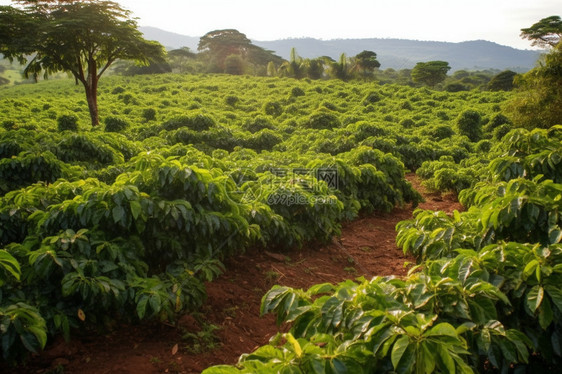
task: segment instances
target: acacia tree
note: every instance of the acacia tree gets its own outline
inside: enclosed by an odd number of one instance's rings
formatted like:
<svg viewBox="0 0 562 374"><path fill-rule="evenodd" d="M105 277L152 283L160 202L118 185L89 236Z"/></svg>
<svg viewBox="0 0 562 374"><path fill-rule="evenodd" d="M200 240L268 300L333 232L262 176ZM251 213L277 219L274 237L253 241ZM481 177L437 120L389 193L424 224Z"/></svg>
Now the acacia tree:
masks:
<svg viewBox="0 0 562 374"><path fill-rule="evenodd" d="M144 40L135 21L129 18L130 13L115 2L90 0L77 1L71 0L31 0L14 2L21 4L17 7L5 6L0 7L0 52L11 61L15 59L26 65L23 75L37 77L41 72L46 77L56 72L69 72L84 86L91 119L92 126L97 126L99 122L97 99L98 82L103 73L118 59L134 60L143 64L164 58L164 49L158 42Z"/></svg>
<svg viewBox="0 0 562 374"><path fill-rule="evenodd" d="M413 69L411 73L412 80L417 83L421 83L426 84L432 87L446 79L447 72L451 69L447 62L443 61L430 61L428 62L418 62Z"/></svg>
<svg viewBox="0 0 562 374"><path fill-rule="evenodd" d="M381 66L380 62L376 58L377 56L375 52L371 51L364 50L353 58L354 66L353 70L358 72L363 79L367 80L373 77L375 69L377 69Z"/></svg>
<svg viewBox="0 0 562 374"><path fill-rule="evenodd" d="M527 39L531 41L531 46L548 47L555 47L560 42L562 35L562 21L560 16L551 16L542 19L528 28L523 28L520 35L523 39Z"/></svg>
<svg viewBox="0 0 562 374"><path fill-rule="evenodd" d="M272 52L252 44L251 40L246 37L246 35L234 29L224 29L211 31L201 37L198 46L198 50L202 56L208 59L210 68L210 72L221 73L225 71L225 62L228 56L237 55L246 63L253 64L265 67L271 60L276 64L282 64L282 59L278 56L274 55Z"/></svg>

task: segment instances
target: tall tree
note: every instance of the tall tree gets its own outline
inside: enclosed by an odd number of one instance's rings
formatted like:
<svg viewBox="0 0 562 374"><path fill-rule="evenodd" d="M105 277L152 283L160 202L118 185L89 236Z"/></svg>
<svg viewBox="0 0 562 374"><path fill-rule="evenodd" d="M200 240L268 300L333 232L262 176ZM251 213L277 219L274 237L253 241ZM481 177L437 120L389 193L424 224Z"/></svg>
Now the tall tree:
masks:
<svg viewBox="0 0 562 374"><path fill-rule="evenodd" d="M209 32L199 39L198 51L209 60L212 72L224 72L226 58L231 55L238 55L243 60L251 64L261 65L265 67L271 61L277 64L281 63L282 59L271 52L255 45L242 33L234 29L226 29L222 30L216 30Z"/></svg>
<svg viewBox="0 0 562 374"><path fill-rule="evenodd" d="M180 73L183 73L188 70L189 63L193 61L198 56L188 48L190 47L183 47L181 48L168 51L168 60L173 71L176 71Z"/></svg>
<svg viewBox="0 0 562 374"><path fill-rule="evenodd" d="M24 71L26 77L37 76L42 72L45 77L60 71L69 72L84 86L92 124L96 127L99 123L97 99L98 82L103 73L118 59L133 60L146 64L151 60L163 59L164 49L159 43L145 40L138 29L135 21L130 18L130 12L124 9L116 2L101 0L86 0L82 1L66 0L30 0L28 1L16 1L21 7L0 6L0 53L11 60L16 59L23 64L27 64Z"/></svg>
<svg viewBox="0 0 562 374"><path fill-rule="evenodd" d="M338 62L334 61L330 64L330 73L333 78L340 79L346 82L350 77L348 66L348 61L346 54L342 53Z"/></svg>
<svg viewBox="0 0 562 374"><path fill-rule="evenodd" d="M448 63L444 61L430 61L428 62L418 62L413 69L411 73L412 80L416 83L420 83L428 85L432 87L446 79L447 73L451 68Z"/></svg>
<svg viewBox="0 0 562 374"><path fill-rule="evenodd" d="M514 79L518 74L510 70L506 70L499 73L492 78L488 84L488 89L492 91L499 91L501 90L506 91L511 91L514 87Z"/></svg>
<svg viewBox="0 0 562 374"><path fill-rule="evenodd" d="M548 128L554 125L562 124L562 43L560 43L542 58L538 66L526 73L516 80L518 86L515 96L510 105L512 112L514 122L518 125L530 128Z"/></svg>
<svg viewBox="0 0 562 374"><path fill-rule="evenodd" d="M306 62L306 70L308 78L316 80L322 78L324 73L324 69L325 61L321 58L316 58L314 59L307 59Z"/></svg>
<svg viewBox="0 0 562 374"><path fill-rule="evenodd" d="M299 56L295 48L293 47L290 52L290 57L289 61L285 61L280 67L280 71L281 75L298 79L304 78L306 72L306 68L305 61L302 57Z"/></svg>
<svg viewBox="0 0 562 374"><path fill-rule="evenodd" d="M354 64L354 69L360 76L362 78L366 80L373 77L375 69L377 69L381 66L380 62L376 58L377 56L375 52L371 51L364 50L353 58Z"/></svg>
<svg viewBox="0 0 562 374"><path fill-rule="evenodd" d="M528 28L521 29L521 33L520 36L524 39L530 40L532 46L547 47L555 47L560 42L562 35L562 21L560 16L551 16L542 19Z"/></svg>

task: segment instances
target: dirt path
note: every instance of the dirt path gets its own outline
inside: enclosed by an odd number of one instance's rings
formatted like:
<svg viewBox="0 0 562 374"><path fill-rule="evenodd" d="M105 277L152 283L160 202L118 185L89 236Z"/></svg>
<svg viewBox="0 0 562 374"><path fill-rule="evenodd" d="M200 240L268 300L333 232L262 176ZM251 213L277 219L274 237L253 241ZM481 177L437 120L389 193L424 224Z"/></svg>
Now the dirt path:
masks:
<svg viewBox="0 0 562 374"><path fill-rule="evenodd" d="M136 326L123 326L106 335L100 334L75 338L70 344L58 340L39 356L34 358L26 369L19 369L17 373L90 373L94 374L117 373L199 373L210 365L235 363L241 354L249 352L266 343L278 330L272 315L259 318L259 308L262 295L275 284L306 288L314 284L325 282L337 283L346 279L362 276L369 278L375 275L403 275L407 273L404 262L414 262L411 258L405 257L395 244L395 225L400 221L411 217L412 208L408 206L386 214L373 214L344 225L341 238L330 244L316 248L308 247L279 254L265 251L252 251L226 261L227 273L208 285L208 301L199 315L182 317L177 328L160 324ZM421 208L450 212L461 209L455 197L423 194L427 202L420 204ZM423 192L417 179L412 175L407 175L415 188ZM64 367L64 371L56 371L58 367Z"/></svg>

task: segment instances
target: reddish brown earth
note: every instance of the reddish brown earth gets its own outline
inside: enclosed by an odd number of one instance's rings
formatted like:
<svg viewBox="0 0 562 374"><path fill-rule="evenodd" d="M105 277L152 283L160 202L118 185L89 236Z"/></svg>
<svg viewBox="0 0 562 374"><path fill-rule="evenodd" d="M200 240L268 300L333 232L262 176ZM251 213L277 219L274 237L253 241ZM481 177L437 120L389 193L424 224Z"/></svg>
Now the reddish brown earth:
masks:
<svg viewBox="0 0 562 374"><path fill-rule="evenodd" d="M281 253L273 253L262 250L254 250L226 260L226 273L207 286L208 300L200 313L194 316L184 316L175 327L162 324L145 324L138 326L122 326L109 333L98 333L76 337L69 343L59 340L49 345L43 353L31 360L28 366L18 368L16 373L90 373L94 374L191 373L198 373L210 366L220 364L235 364L242 353L247 353L268 342L269 338L279 331L272 315L259 316L260 298L275 284L306 288L314 284L326 282L336 283L351 278L362 276L369 278L376 275L406 275L408 266L414 260L406 256L395 245L395 226L399 221L411 218L413 209L410 205L386 214L379 213L362 217L343 226L341 237L326 246L309 246ZM420 208L451 212L462 208L453 195L426 194L414 175L407 175L415 188L423 194L427 202L420 204ZM215 328L212 334L204 332L205 326ZM184 337L189 332L193 337ZM193 338L199 332L200 338Z"/></svg>

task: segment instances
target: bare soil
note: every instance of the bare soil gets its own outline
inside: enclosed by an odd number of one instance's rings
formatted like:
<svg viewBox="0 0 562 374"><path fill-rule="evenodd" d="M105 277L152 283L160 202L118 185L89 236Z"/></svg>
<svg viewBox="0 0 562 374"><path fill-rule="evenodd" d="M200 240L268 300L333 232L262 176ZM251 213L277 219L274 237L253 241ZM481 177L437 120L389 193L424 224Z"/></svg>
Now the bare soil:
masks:
<svg viewBox="0 0 562 374"><path fill-rule="evenodd" d="M198 373L210 366L220 364L235 364L242 353L247 353L268 342L279 330L272 315L259 316L261 298L273 285L277 284L300 288L308 288L314 284L326 282L336 283L362 276L370 278L376 275L404 276L414 259L403 254L395 244L395 227L398 222L412 217L413 207L405 206L387 214L381 213L365 216L343 225L341 237L326 245L313 244L281 253L275 253L257 249L228 259L225 264L227 271L214 282L207 284L208 300L200 313L182 317L176 327L159 323L119 327L108 333L95 333L75 337L68 343L60 339L49 345L43 353L32 358L27 366L16 368L16 373L89 373L93 374ZM414 174L406 176L427 201L418 206L424 209L441 210L449 213L463 209L454 195L429 194L424 191Z"/></svg>

